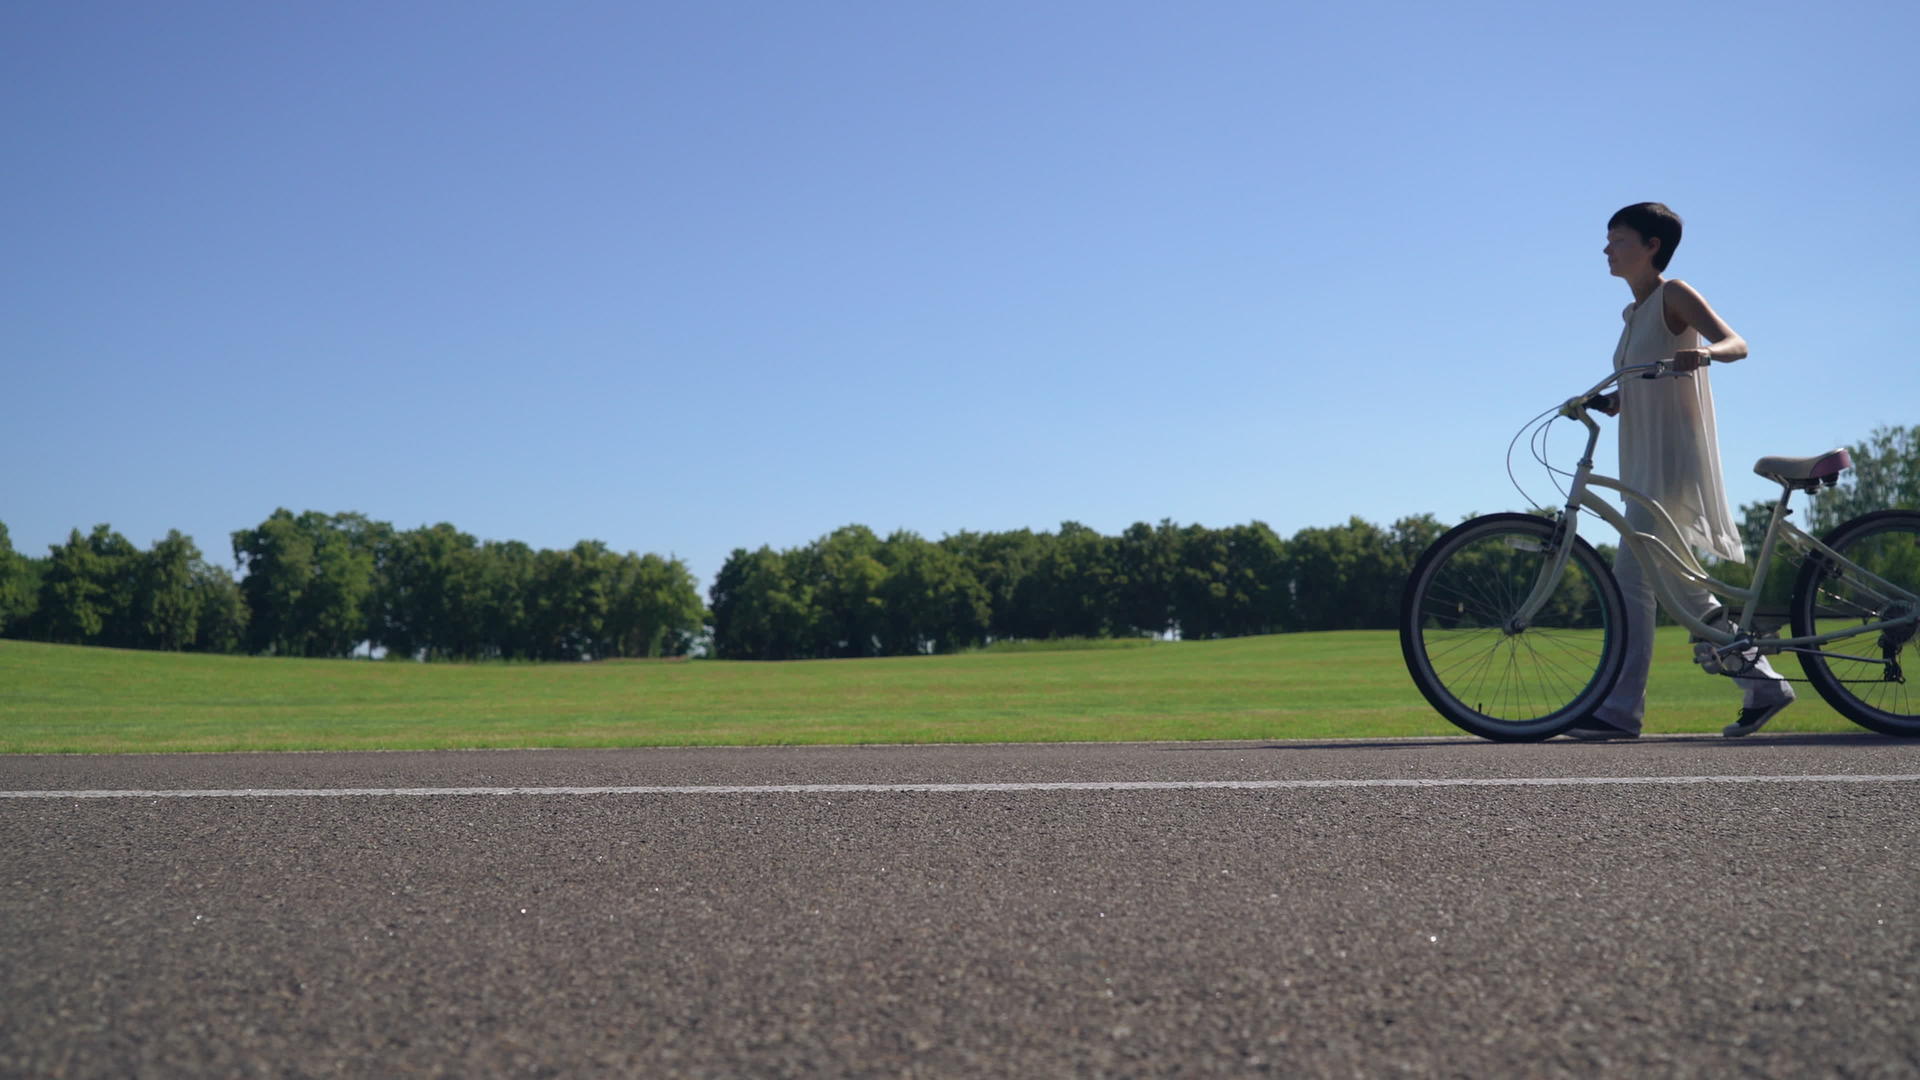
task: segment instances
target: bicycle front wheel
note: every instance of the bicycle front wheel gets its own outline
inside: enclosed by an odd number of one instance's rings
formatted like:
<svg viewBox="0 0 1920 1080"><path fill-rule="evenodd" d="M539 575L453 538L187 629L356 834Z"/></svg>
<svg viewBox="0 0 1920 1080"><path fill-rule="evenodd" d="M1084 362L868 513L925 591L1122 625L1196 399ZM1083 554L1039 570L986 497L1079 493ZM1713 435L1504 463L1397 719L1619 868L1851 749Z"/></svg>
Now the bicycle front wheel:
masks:
<svg viewBox="0 0 1920 1080"><path fill-rule="evenodd" d="M1822 539L1846 561L1839 562L1818 553L1807 558L1795 586L1790 619L1795 636L1809 636L1892 622L1897 625L1842 638L1817 651L1797 654L1810 684L1839 712L1870 730L1896 736L1920 736L1920 635L1916 635L1916 597L1920 597L1920 511L1889 510L1867 514L1844 523Z"/></svg>
<svg viewBox="0 0 1920 1080"><path fill-rule="evenodd" d="M1400 625L1403 653L1411 676L1427 700L1449 721L1474 734L1499 741L1532 741L1550 738L1591 713L1618 680L1625 654L1626 626L1621 592L1609 568L1590 545L1576 536L1562 572L1541 610L1522 628L1512 623L1553 558L1556 526L1552 520L1524 514L1498 514L1471 519L1437 539L1419 559L1404 591Z"/></svg>

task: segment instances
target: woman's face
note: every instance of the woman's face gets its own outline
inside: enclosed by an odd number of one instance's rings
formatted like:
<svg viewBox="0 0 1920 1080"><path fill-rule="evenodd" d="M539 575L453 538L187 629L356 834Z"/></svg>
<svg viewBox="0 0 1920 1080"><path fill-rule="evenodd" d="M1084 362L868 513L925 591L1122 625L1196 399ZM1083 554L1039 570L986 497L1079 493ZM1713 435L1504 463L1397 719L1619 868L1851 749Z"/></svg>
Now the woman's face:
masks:
<svg viewBox="0 0 1920 1080"><path fill-rule="evenodd" d="M1617 226L1607 231L1607 243L1604 249L1611 275L1624 277L1641 275L1651 270L1652 257L1657 244L1643 238L1638 231L1626 226Z"/></svg>

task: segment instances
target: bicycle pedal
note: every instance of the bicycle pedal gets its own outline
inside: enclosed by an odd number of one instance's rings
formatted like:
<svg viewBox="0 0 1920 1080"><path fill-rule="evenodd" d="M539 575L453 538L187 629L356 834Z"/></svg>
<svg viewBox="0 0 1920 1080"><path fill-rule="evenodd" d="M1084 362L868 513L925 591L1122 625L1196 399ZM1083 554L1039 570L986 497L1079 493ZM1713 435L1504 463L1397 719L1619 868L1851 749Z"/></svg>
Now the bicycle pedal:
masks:
<svg viewBox="0 0 1920 1080"><path fill-rule="evenodd" d="M1751 639L1742 639L1723 647L1718 647L1709 642L1696 642L1694 646L1694 662L1709 674L1735 676L1742 675L1752 670L1757 665L1760 655L1759 650Z"/></svg>
<svg viewBox="0 0 1920 1080"><path fill-rule="evenodd" d="M1708 642L1701 641L1694 644L1694 662L1705 671L1710 674L1726 674L1722 658L1718 654L1714 645Z"/></svg>

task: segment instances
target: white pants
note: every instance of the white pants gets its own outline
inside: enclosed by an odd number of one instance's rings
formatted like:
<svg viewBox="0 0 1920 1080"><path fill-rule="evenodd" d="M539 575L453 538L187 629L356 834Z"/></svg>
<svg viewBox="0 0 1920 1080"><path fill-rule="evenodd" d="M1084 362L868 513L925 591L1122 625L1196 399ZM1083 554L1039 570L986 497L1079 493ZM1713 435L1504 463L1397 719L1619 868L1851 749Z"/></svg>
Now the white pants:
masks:
<svg viewBox="0 0 1920 1080"><path fill-rule="evenodd" d="M1654 585L1629 546L1622 542L1613 568L1626 606L1626 655L1619 682L1595 711L1596 718L1617 728L1639 732L1646 710L1645 694L1653 651L1657 601ZM1795 699L1790 686L1774 670L1764 656L1757 656L1752 670L1729 681L1742 693L1742 708L1761 707ZM1703 616L1718 603L1710 592L1700 587L1670 579L1681 602L1696 616ZM1653 532L1652 518L1647 510L1630 501L1625 514L1628 524L1638 532Z"/></svg>

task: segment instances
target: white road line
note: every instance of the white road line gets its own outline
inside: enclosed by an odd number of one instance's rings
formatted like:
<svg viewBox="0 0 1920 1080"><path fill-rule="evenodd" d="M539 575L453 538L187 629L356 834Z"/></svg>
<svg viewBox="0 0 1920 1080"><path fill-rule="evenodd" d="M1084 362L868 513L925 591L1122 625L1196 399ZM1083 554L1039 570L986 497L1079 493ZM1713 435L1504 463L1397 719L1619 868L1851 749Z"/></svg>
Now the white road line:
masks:
<svg viewBox="0 0 1920 1080"><path fill-rule="evenodd" d="M946 793L1085 791L1280 790L1411 788L1697 785L1702 784L1899 783L1920 782L1920 774L1827 774L1795 775L1507 778L1157 781L740 785L673 786L354 788L0 791L0 799L282 798L655 795Z"/></svg>

